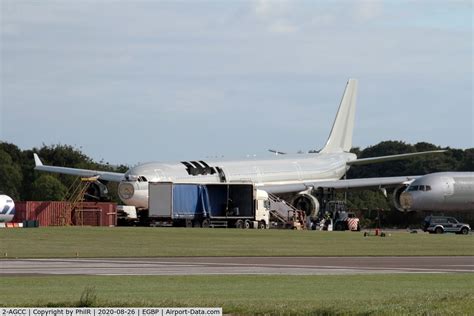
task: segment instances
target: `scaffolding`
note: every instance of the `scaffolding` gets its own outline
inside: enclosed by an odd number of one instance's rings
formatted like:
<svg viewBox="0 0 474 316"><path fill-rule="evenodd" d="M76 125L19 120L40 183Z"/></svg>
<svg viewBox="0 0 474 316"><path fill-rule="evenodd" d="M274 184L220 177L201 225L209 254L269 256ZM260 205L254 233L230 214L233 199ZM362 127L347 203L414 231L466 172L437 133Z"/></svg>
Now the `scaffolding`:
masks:
<svg viewBox="0 0 474 316"><path fill-rule="evenodd" d="M95 176L93 177L77 177L68 190L65 196L64 200L66 201L65 206L61 213L58 224L61 226L68 226L72 224L72 214L75 209L84 201L84 197L90 185L98 180L99 176Z"/></svg>

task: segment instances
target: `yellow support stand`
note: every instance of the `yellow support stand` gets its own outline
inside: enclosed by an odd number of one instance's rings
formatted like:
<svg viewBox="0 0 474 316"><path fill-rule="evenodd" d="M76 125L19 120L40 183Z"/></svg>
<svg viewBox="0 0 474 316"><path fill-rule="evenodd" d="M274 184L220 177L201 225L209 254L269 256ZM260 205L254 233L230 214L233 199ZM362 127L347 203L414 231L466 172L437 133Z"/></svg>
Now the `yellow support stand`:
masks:
<svg viewBox="0 0 474 316"><path fill-rule="evenodd" d="M64 200L67 202L62 212L60 219L59 226L68 226L72 224L72 212L78 205L84 201L84 196L88 189L91 184L98 180L99 176L95 176L93 177L83 177L85 178L78 177L73 183L68 190L65 196Z"/></svg>

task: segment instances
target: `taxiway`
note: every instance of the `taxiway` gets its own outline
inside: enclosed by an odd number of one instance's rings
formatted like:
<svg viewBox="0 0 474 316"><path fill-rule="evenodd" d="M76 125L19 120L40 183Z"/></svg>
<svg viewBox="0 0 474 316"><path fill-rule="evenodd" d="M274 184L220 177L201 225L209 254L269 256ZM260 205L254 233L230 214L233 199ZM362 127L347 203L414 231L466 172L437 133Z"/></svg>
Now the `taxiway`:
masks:
<svg viewBox="0 0 474 316"><path fill-rule="evenodd" d="M277 275L322 275L355 274L394 273L474 273L474 256L463 256L461 257L183 257L102 259L98 258L84 259L80 258L68 259L12 259L0 260L0 275L204 275L223 274L227 275L246 274Z"/></svg>

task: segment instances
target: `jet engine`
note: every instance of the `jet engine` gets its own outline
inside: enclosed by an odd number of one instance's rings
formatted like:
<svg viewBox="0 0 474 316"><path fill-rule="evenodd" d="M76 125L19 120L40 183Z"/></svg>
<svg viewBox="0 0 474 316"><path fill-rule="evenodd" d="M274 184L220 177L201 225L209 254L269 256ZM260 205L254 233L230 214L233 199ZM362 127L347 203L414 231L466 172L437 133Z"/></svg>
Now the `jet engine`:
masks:
<svg viewBox="0 0 474 316"><path fill-rule="evenodd" d="M404 212L407 210L402 207L401 198L402 193L403 193L408 186L409 185L404 185L400 186L395 189L394 189L392 197L394 205L396 209L402 212Z"/></svg>
<svg viewBox="0 0 474 316"><path fill-rule="evenodd" d="M297 195L293 200L292 205L296 208L305 212L306 216L312 217L316 217L316 216L319 211L320 204L319 203L317 199L317 198L312 195L305 193L304 193Z"/></svg>
<svg viewBox="0 0 474 316"><path fill-rule="evenodd" d="M85 200L88 201L110 201L110 197L108 195L108 190L107 185L99 181L95 181L95 182L90 184L85 194Z"/></svg>

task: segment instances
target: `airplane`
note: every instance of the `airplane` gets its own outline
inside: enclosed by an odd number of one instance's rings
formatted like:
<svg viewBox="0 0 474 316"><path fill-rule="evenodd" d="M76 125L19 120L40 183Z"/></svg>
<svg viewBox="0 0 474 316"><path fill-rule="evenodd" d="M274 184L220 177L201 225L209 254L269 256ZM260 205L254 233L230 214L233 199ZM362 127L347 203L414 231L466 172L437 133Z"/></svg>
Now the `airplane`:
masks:
<svg viewBox="0 0 474 316"><path fill-rule="evenodd" d="M10 222L12 221L15 214L15 206L14 202L12 198L6 195L1 194L0 197L0 222Z"/></svg>
<svg viewBox="0 0 474 316"><path fill-rule="evenodd" d="M120 199L127 205L132 205L139 209L148 209L148 182L203 183L215 183L250 182L260 189L287 198L291 195L293 204L306 205L306 214L312 214L319 206L318 201L311 192L319 188L381 188L399 186L398 192L402 191L415 177L399 177L340 180L352 166L382 162L444 152L444 150L438 150L358 159L356 155L351 152L357 93L357 79L349 79L346 86L329 136L325 145L319 152L293 155L284 154L262 159L257 158L242 160L216 160L212 161L196 160L166 163L158 162L143 163L131 168L124 174L111 172L44 165L36 153L34 154L35 170L73 175L85 177L98 176L101 182L113 181L119 183L118 191Z"/></svg>
<svg viewBox="0 0 474 316"><path fill-rule="evenodd" d="M413 181L400 196L400 204L401 208L407 211L474 211L474 172L439 172L425 175Z"/></svg>

